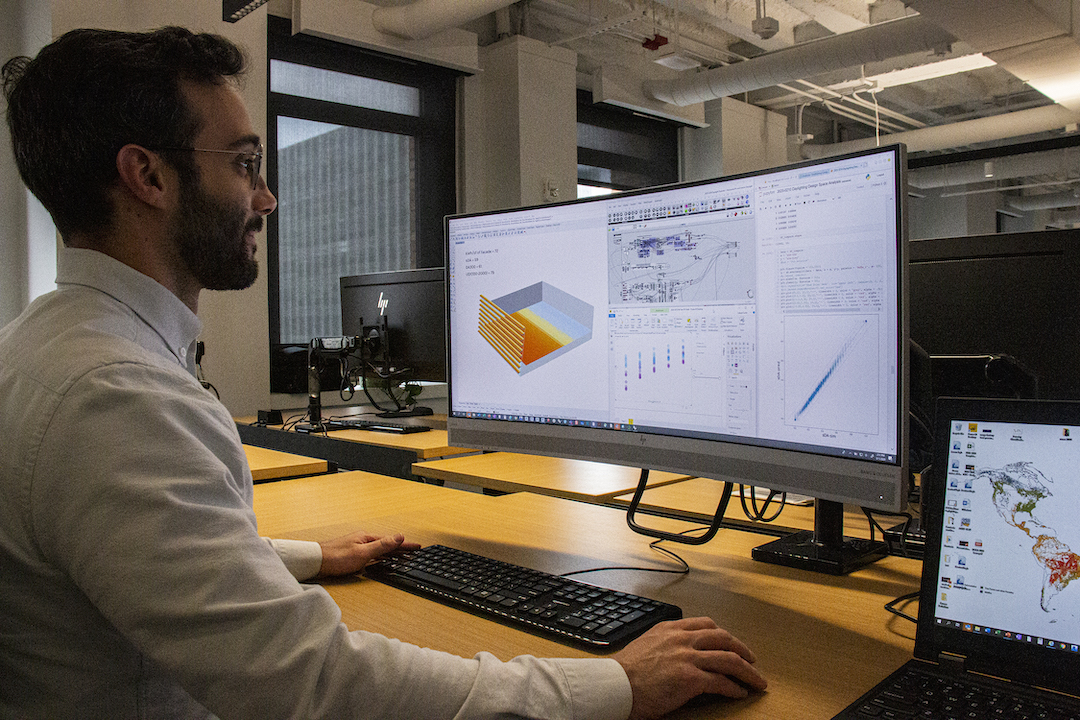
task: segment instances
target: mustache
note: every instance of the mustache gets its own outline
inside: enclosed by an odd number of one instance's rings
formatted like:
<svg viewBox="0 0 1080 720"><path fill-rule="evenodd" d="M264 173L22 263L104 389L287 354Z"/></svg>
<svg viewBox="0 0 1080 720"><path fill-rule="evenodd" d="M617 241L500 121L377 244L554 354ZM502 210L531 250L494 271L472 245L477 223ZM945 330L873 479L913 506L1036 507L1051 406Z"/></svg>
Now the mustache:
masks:
<svg viewBox="0 0 1080 720"><path fill-rule="evenodd" d="M252 231L257 233L262 231L264 224L264 219L261 215L247 222L245 226L245 231Z"/></svg>

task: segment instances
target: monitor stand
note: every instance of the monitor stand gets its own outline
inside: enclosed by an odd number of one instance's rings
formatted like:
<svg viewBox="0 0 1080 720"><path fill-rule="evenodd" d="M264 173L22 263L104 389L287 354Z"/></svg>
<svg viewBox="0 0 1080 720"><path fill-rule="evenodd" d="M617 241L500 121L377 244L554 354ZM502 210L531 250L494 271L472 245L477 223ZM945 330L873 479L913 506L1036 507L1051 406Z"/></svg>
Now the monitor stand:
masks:
<svg viewBox="0 0 1080 720"><path fill-rule="evenodd" d="M887 548L884 542L843 537L843 504L835 501L825 501L818 499L815 503L815 529L811 531L800 531L754 548L752 552L753 559L765 562L834 575L843 575L886 556Z"/></svg>

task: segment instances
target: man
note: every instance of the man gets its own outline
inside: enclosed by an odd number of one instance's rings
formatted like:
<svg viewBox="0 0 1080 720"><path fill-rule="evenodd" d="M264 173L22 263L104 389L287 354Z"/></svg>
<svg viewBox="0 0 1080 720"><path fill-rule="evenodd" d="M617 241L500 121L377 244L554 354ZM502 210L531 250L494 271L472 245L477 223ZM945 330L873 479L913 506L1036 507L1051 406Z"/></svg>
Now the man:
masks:
<svg viewBox="0 0 1080 720"><path fill-rule="evenodd" d="M198 301L202 289L241 289L256 279L255 235L277 203L260 176L261 146L233 81L242 73L243 54L224 39L170 27L150 34L73 30L30 59L20 58L5 64L3 78L16 161L26 184L50 211L66 246L60 253L57 291L36 301L0 334L0 546L0 718L222 718L657 717L702 692L741 696L766 686L747 647L703 617L659 626L609 659L567 660L459 658L346 628L329 594L296 578L359 571L369 560L403 546L405 540L355 534L323 545L270 543L257 535L249 470L231 417L192 375Z"/></svg>

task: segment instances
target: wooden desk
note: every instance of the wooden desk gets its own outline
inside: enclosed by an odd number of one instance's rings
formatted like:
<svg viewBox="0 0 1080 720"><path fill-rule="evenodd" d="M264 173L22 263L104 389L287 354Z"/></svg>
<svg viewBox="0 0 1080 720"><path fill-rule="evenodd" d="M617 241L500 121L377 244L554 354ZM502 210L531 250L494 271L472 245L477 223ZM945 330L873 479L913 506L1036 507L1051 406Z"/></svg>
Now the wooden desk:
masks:
<svg viewBox="0 0 1080 720"><path fill-rule="evenodd" d="M728 529L703 547L676 546L693 570L686 576L620 571L581 576L599 584L680 604L687 615L708 614L751 646L770 684L769 691L740 701L711 701L676 712L674 718L745 718L755 720L828 719L911 656L915 626L884 611L884 603L918 587L920 565L916 561L891 557L844 577L823 576L752 561L749 552L762 536ZM261 530L276 528L289 537L320 541L360 527L376 533L404 532L406 537L425 543L442 543L555 573L611 565L658 566L671 562L648 548L648 539L631 533L620 510L530 493L518 493L496 497L355 473L256 486L255 499ZM485 649L504 659L520 654L583 657L589 653L518 631L365 579L349 578L323 583L341 608L346 625L469 657ZM323 483L352 475L342 495L351 505L346 508L324 495ZM291 500L292 488L300 488L316 509ZM679 524L657 517L658 525L677 530Z"/></svg>
<svg viewBox="0 0 1080 720"><path fill-rule="evenodd" d="M460 491L425 485L421 483L360 471L353 471L295 479L285 482L256 485L254 497L254 507L259 523L259 531L263 536L278 537L294 537L295 533L328 526L345 525L351 526L365 518L408 508L428 507L458 496Z"/></svg>
<svg viewBox="0 0 1080 720"><path fill-rule="evenodd" d="M259 426L240 419L235 422L243 444L328 460L338 468L348 470L362 470L412 480L411 465L417 461L441 456L475 452L470 450L448 446L447 431L435 429L423 433L401 434L356 430L332 431L324 435L286 431L279 426Z"/></svg>
<svg viewBox="0 0 1080 720"><path fill-rule="evenodd" d="M505 492L531 492L580 501L598 503L610 502L614 497L635 490L641 471L633 468L594 462L505 452L494 452L416 463L412 467L413 474L420 477L457 483ZM650 473L648 487L655 487L687 479L686 475L657 471Z"/></svg>
<svg viewBox="0 0 1080 720"><path fill-rule="evenodd" d="M244 445L244 450L246 454L254 483L326 473L330 471L330 464L326 460L302 456L270 449Z"/></svg>
<svg viewBox="0 0 1080 720"><path fill-rule="evenodd" d="M432 429L426 432L402 434L365 430L348 429L328 431L327 436L333 438L390 448L408 450L414 453L417 461L476 452L475 450L450 446L448 442L448 432L444 429Z"/></svg>

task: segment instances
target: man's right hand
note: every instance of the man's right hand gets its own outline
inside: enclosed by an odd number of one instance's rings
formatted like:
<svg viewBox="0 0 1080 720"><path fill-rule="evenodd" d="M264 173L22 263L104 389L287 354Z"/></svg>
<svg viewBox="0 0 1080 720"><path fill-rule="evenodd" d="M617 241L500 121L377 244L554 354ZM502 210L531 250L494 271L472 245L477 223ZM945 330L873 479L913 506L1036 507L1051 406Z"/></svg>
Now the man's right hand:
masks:
<svg viewBox="0 0 1080 720"><path fill-rule="evenodd" d="M753 665L756 659L748 647L709 618L697 617L662 623L655 626L613 656L623 667L633 688L633 704L630 720L643 720L660 717L676 709L694 697L704 693L717 694L735 698L746 697L751 690L763 691L768 683Z"/></svg>

